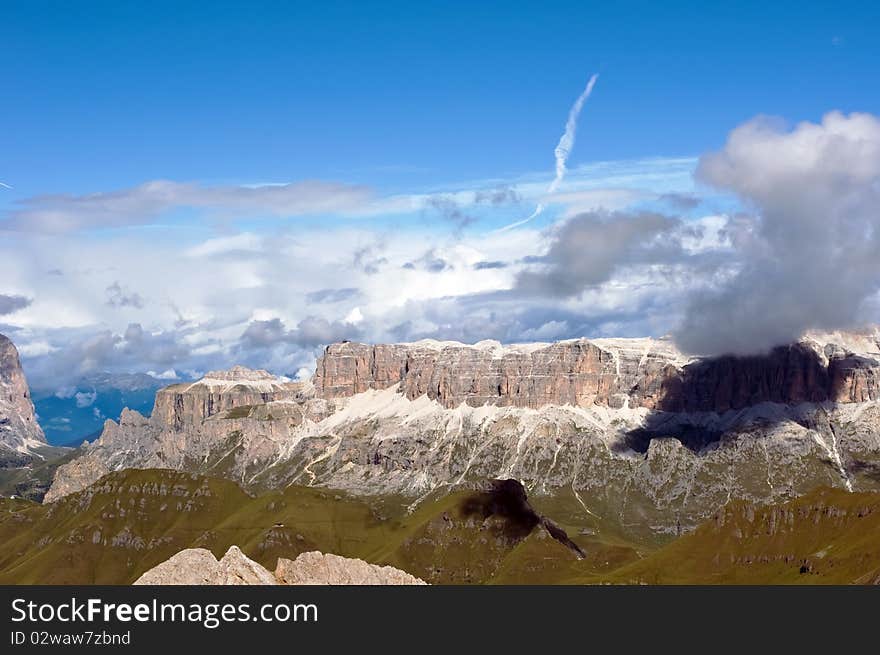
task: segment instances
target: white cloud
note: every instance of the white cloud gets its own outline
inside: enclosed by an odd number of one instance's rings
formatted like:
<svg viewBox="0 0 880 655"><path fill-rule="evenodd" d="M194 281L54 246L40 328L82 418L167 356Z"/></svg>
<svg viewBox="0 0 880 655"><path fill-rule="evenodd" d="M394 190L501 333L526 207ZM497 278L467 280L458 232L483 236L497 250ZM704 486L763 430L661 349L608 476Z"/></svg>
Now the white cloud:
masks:
<svg viewBox="0 0 880 655"><path fill-rule="evenodd" d="M245 213L282 217L327 213L353 209L363 206L371 197L370 191L364 187L316 181L250 186L211 186L162 180L155 180L132 188L84 195L61 194L38 196L21 201L19 208L9 213L5 221L0 221L0 229L29 232L64 233L80 230L150 224L175 208L194 208L225 216Z"/></svg>
<svg viewBox="0 0 880 655"><path fill-rule="evenodd" d="M547 198L546 202L564 206L563 218L569 218L582 213L603 209L608 210L616 210L625 208L638 201L653 197L653 193L631 189L593 189L553 194Z"/></svg>
<svg viewBox="0 0 880 655"><path fill-rule="evenodd" d="M426 201L440 193L460 208L485 216L514 211L518 199L544 196L548 176L527 176L511 180L491 180L391 198L374 198L342 211L347 216L369 211L377 220L305 222L295 228L249 222L242 230L227 222L220 231L203 223L179 225L175 230L111 231L99 236L79 232L61 235L12 231L0 240L0 280L34 301L3 320L19 330L15 339L34 346L23 354L29 379L41 387L58 389L95 370L150 371L158 377L182 372L187 377L240 362L294 377L301 368L309 369L325 341L343 338L384 341L436 336L474 340L490 337L506 340L553 339L616 330L627 333L666 331L677 316L671 306L691 281L688 262L669 262L650 270L638 262L608 267L609 275L577 297L505 297L524 269L537 267L533 257L547 255L559 230L532 225L497 235L490 230L510 217L475 222L462 232L454 221L442 220ZM694 159L594 164L570 169L564 188L549 199L548 219L584 206L625 206L665 192L686 192ZM166 191L175 203L192 192L173 186L128 194L103 194L71 203L78 226L110 225L100 208L95 223L78 215L106 200L115 211L127 202L161 199ZM685 233L681 241L686 256L701 256L718 250L720 224L709 217L698 223L702 232ZM229 214L219 203L224 193L215 193L199 207ZM153 220L139 206L130 209L129 219ZM251 216L259 202L251 199L241 217Z"/></svg>
<svg viewBox="0 0 880 655"><path fill-rule="evenodd" d="M569 329L568 323L564 321L551 320L538 327L526 330L522 333L526 340L533 341L551 341L556 339L565 334Z"/></svg>
<svg viewBox="0 0 880 655"><path fill-rule="evenodd" d="M248 232L245 232L235 235L223 237L212 238L185 250L185 254L190 257L207 257L234 252L249 252L254 253L262 251L262 238L255 234Z"/></svg>
<svg viewBox="0 0 880 655"><path fill-rule="evenodd" d="M819 124L805 122L788 131L779 121L757 118L732 131L723 149L702 158L697 173L704 182L739 195L745 205L756 210L754 219L731 224L730 234L740 266L735 275L721 279L719 284L697 293L675 337L685 350L704 354L761 352L795 339L808 329L830 330L855 326L866 318L863 311L880 286L880 120L870 114L828 113Z"/></svg>
<svg viewBox="0 0 880 655"><path fill-rule="evenodd" d="M46 341L32 341L30 342L17 343L16 346L19 352L22 357L36 357L46 355L58 350Z"/></svg>
<svg viewBox="0 0 880 655"><path fill-rule="evenodd" d="M93 405L97 398L97 392L78 392L74 395L77 408L85 408Z"/></svg>
<svg viewBox="0 0 880 655"><path fill-rule="evenodd" d="M355 325L362 322L364 319L363 315L358 307L354 307L346 316L343 320L347 323Z"/></svg>
<svg viewBox="0 0 880 655"><path fill-rule="evenodd" d="M174 369L168 369L162 372L151 371L147 371L148 375L159 380L175 380L179 379L179 375L177 373Z"/></svg>

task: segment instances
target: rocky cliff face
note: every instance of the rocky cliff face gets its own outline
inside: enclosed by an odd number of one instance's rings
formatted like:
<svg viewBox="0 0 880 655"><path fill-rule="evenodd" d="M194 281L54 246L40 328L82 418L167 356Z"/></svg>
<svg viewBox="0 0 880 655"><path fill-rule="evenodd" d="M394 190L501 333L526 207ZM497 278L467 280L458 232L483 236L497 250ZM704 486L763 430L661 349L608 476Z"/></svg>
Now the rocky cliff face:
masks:
<svg viewBox="0 0 880 655"><path fill-rule="evenodd" d="M310 386L283 380L266 372L236 367L227 371L212 371L198 382L172 385L157 392L153 413L149 418L127 408L122 412L118 421L106 420L100 439L83 447L81 456L66 464L55 479L44 500L50 502L87 486L108 472L129 468L169 468L179 470L198 470L211 465L218 474L239 463L238 456L262 459L276 454L278 445L288 439L290 426L300 425L304 419L304 408L301 401ZM225 453L231 457L230 462L215 461ZM218 452L225 443L229 452Z"/></svg>
<svg viewBox="0 0 880 655"><path fill-rule="evenodd" d="M93 482L106 473L128 467L168 468L224 476L254 489L283 487L292 483L341 489L368 496L389 495L408 497L415 507L421 498L493 478L521 480L533 497L553 497L581 517L600 517L630 532L672 534L690 529L732 498L774 503L826 484L856 490L880 489L880 410L876 382L880 358L876 334L814 336L760 358L689 361L664 340L614 339L504 348L491 342L468 346L432 342L385 346L344 343L330 346L318 366L314 386L267 379L263 373L215 373L197 384L171 387L156 400L158 409L150 420L130 411L118 423L108 422L101 438L58 471L46 501L54 500Z"/></svg>
<svg viewBox="0 0 880 655"><path fill-rule="evenodd" d="M659 407L667 411L724 411L749 407L764 402L787 404L832 402L839 403L864 402L880 398L877 379L880 374L880 351L875 344L867 352L853 353L834 343L824 344L810 339L796 344L777 348L765 356L747 357L726 357L693 362L663 381L663 394Z"/></svg>
<svg viewBox="0 0 880 655"><path fill-rule="evenodd" d="M625 339L574 340L552 344L531 344L505 347L496 342L484 342L471 346L446 342L424 341L411 344L377 345L346 343L329 345L319 360L314 381L318 396L336 398L397 386L411 400L425 395L450 409L461 404L526 407L535 409L548 405L639 407L675 412L724 411L752 406L764 402L795 404L803 402L863 402L880 398L880 340L875 333L859 339L841 338L842 344L822 341L830 337L817 335L793 345L778 348L764 356L693 360L678 352L669 340ZM854 344L863 350L854 352L845 346Z"/></svg>
<svg viewBox="0 0 880 655"><path fill-rule="evenodd" d="M447 342L424 341L411 344L379 345L346 343L330 345L318 362L314 383L318 395L327 398L346 397L369 390L382 390L397 384L405 396L412 400L424 395L448 408L464 403L476 407L486 404L536 409L548 405L571 405L584 407L596 404L617 407L627 404L654 409L662 399L663 382L677 373L688 360L667 341L649 339L589 341L582 339L552 344L531 344L508 346L489 341L470 346Z"/></svg>
<svg viewBox="0 0 880 655"><path fill-rule="evenodd" d="M0 334L0 447L8 451L11 457L13 452L26 457L36 449L46 445L45 435L36 420L28 386L20 362L17 350L11 340Z"/></svg>
<svg viewBox="0 0 880 655"><path fill-rule="evenodd" d="M251 406L295 396L301 385L284 381L263 370L253 370L238 366L226 371L211 371L197 382L171 385L158 392L152 414L163 424L177 429L194 425L211 416L231 409Z"/></svg>
<svg viewBox="0 0 880 655"><path fill-rule="evenodd" d="M256 562L245 556L237 546L231 546L219 562L208 549L196 548L184 550L140 576L133 584L138 585L387 585L424 585L425 582L393 567L370 564L361 560L313 551L301 554L294 560L279 557L274 574Z"/></svg>

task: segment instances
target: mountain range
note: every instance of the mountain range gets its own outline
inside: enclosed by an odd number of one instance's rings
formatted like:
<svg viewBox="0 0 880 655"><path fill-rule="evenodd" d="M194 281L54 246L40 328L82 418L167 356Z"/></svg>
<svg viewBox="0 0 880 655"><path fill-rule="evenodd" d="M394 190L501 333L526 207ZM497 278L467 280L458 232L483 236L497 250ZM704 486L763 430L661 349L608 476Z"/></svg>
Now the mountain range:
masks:
<svg viewBox="0 0 880 655"><path fill-rule="evenodd" d="M880 480L880 332L874 328L858 332L806 335L797 342L754 357L693 358L681 353L669 339L579 339L547 344L504 345L489 340L472 345L435 341L382 345L345 342L328 345L309 381L292 382L263 371L236 367L158 390L149 416L128 408L91 443L43 458L43 479L52 476L41 507L10 499L4 529L16 533L16 551L0 564L0 580L58 581L51 569L61 560L89 562L81 550L98 550L89 570L70 569L71 581L129 581L183 549L206 546L218 555L237 544L266 568L311 549L395 566L428 582L771 582L873 581L879 564L864 550L872 537ZM17 428L3 433L4 451L31 458L32 470L46 441L27 421L29 402L12 358L7 354L6 388L14 390L2 408ZM220 536L217 530L243 520L253 533L248 541ZM116 547L141 552L120 569L110 552ZM219 507L195 511L224 479ZM343 506L370 519L338 522L334 513ZM305 535L306 521L324 522L319 535ZM188 527L182 535L173 536L181 512ZM731 572L749 558L749 575ZM169 500L152 505L156 489ZM262 516L256 523L246 518L252 510Z"/></svg>
<svg viewBox="0 0 880 655"><path fill-rule="evenodd" d="M878 386L880 339L875 331L862 334L813 335L761 357L703 360L684 357L669 340L639 339L582 340L510 347L487 341L472 346L432 341L384 346L344 343L328 346L309 382L288 382L265 372L240 368L213 372L196 382L169 386L158 392L150 418L126 410L117 422L108 422L100 438L59 469L45 500L52 501L88 485L107 473L121 469L161 467L227 477L256 492L294 484L317 485L366 496L399 495L415 506L424 498L490 479L518 479L534 495L551 495L585 517L598 516L639 537L673 535L692 529L732 498L775 503L826 485L856 490L877 490L880 461Z"/></svg>

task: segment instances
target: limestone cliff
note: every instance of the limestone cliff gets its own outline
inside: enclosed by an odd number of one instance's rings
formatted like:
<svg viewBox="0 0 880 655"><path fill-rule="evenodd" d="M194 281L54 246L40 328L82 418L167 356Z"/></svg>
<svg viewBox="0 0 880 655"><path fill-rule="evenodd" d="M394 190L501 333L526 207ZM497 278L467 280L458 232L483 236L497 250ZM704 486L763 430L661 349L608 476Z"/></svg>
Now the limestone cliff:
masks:
<svg viewBox="0 0 880 655"><path fill-rule="evenodd" d="M372 389L379 390L398 384L402 393L411 400L425 395L450 409L464 403L475 407L486 404L537 409L546 405L590 406L595 404L617 407L625 405L655 408L662 399L663 381L677 374L688 361L669 341L648 339L590 341L582 339L550 344L529 344L506 346L490 341L470 346L449 342L422 341L411 344L379 345L345 343L329 345L318 362L314 381L317 395L327 398L346 397Z"/></svg>
<svg viewBox="0 0 880 655"><path fill-rule="evenodd" d="M198 382L171 385L158 392L152 414L162 423L177 429L190 425L194 425L211 416L231 409L257 405L294 396L300 385L280 379L264 370L251 370L239 365L227 371L210 371Z"/></svg>
<svg viewBox="0 0 880 655"><path fill-rule="evenodd" d="M279 557L274 575L280 584L293 585L426 585L424 581L392 566L381 566L369 563L359 559L342 557L334 554L324 554L318 551L313 551L300 554L293 560Z"/></svg>
<svg viewBox="0 0 880 655"><path fill-rule="evenodd" d="M256 371L238 366L226 371L213 371L197 382L171 385L157 392L154 409L149 418L133 410L124 409L118 421L106 420L101 436L93 443L84 446L80 456L63 466L45 497L45 502L50 502L87 486L108 472L127 468L170 468L180 470L198 469L198 462L216 464L213 458L222 445L240 446L246 457L264 458L275 453L274 445L288 438L288 426L303 423L303 407L297 401L310 386L277 378L264 371ZM270 415L266 408L271 404L275 407Z"/></svg>
<svg viewBox="0 0 880 655"><path fill-rule="evenodd" d="M411 401L425 394L450 409L461 404L526 407L535 409L548 405L639 407L669 411L729 411L767 402L794 404L804 402L863 402L880 398L880 337L875 332L859 338L812 334L797 344L780 347L763 356L692 359L680 353L670 341L661 339L580 339L551 344L529 344L506 346L489 341L470 346L449 342L423 341L410 344L374 345L347 342L328 346L319 360L314 380L317 395L329 399L397 386ZM847 349L854 344L860 351Z"/></svg>
<svg viewBox="0 0 880 655"><path fill-rule="evenodd" d="M45 437L36 419L28 386L21 365L17 349L10 339L0 333L0 447L10 453L4 457L13 457L13 453L26 457L36 448L46 445Z"/></svg>

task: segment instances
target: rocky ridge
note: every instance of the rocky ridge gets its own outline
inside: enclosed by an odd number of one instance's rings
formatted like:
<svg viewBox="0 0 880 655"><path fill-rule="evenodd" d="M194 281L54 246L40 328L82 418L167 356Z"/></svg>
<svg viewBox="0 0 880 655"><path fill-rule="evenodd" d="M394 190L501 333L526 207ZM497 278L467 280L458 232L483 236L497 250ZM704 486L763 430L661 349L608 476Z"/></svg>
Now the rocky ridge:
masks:
<svg viewBox="0 0 880 655"><path fill-rule="evenodd" d="M391 566L380 566L368 563L362 560L314 551L302 553L293 560L279 557L274 574L249 558L236 546L231 546L221 559L217 560L209 550L202 548L185 549L140 576L133 584L138 585L376 585L425 585L424 581Z"/></svg>
<svg viewBox="0 0 880 655"><path fill-rule="evenodd" d="M198 382L177 384L166 387L158 392L152 415L156 415L161 422L179 429L186 425L193 425L215 414L237 407L250 406L293 397L300 385L272 375L264 370L252 370L239 365L227 371L210 371Z"/></svg>

